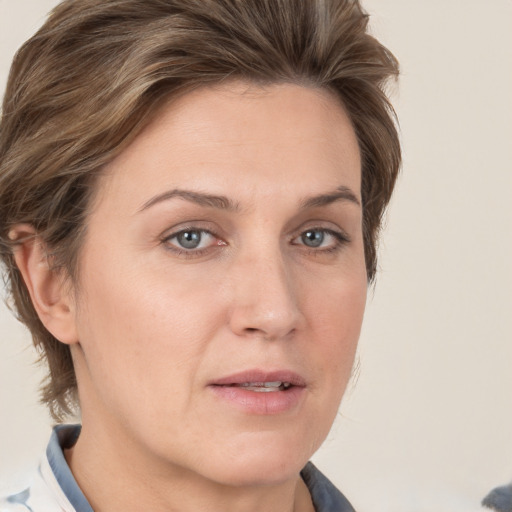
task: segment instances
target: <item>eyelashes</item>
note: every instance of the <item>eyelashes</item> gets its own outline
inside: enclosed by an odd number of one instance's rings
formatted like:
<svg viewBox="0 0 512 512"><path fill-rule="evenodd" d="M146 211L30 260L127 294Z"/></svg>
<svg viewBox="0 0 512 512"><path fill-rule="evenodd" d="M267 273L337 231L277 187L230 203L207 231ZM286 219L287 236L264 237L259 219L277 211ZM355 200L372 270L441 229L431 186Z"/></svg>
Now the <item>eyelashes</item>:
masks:
<svg viewBox="0 0 512 512"><path fill-rule="evenodd" d="M161 241L165 245L166 249L174 253L178 256L190 258L200 257L217 248L228 245L222 238L218 237L211 231L203 228L193 227L189 227L168 235Z"/></svg>
<svg viewBox="0 0 512 512"><path fill-rule="evenodd" d="M344 245L350 241L346 234L325 228L312 228L302 232L299 236L292 240L292 245L303 245L309 249L313 249L331 252L342 247ZM300 240L300 243L297 243L296 240ZM329 242L324 245L325 241Z"/></svg>
<svg viewBox="0 0 512 512"><path fill-rule="evenodd" d="M198 258L212 252L220 249L229 245L227 242L210 230L194 226L190 226L165 236L160 240L166 249L180 257L191 258ZM338 252L351 241L348 235L344 232L322 227L311 227L301 232L289 240L289 244L307 253L316 256L331 254Z"/></svg>

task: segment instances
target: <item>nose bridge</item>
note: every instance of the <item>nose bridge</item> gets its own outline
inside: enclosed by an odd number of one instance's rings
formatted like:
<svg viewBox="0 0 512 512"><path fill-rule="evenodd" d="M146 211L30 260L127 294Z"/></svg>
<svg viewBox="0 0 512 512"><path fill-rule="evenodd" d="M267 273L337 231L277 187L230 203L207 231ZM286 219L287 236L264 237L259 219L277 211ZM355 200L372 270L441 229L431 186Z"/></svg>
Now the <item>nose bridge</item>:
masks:
<svg viewBox="0 0 512 512"><path fill-rule="evenodd" d="M258 249L242 253L233 262L234 284L233 305L230 319L232 330L240 335L251 335L258 336L268 339L276 339L285 337L297 328L300 317L294 276L292 271L277 244L268 243L259 245Z"/></svg>

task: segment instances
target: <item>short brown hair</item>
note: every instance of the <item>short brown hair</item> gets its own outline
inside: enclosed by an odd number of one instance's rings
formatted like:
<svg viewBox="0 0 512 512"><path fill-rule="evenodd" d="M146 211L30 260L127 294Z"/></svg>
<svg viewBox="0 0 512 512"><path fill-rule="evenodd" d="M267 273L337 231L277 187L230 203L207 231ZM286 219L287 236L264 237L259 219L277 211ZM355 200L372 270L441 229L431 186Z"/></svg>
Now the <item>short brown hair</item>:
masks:
<svg viewBox="0 0 512 512"><path fill-rule="evenodd" d="M342 100L357 134L362 160L363 229L368 280L373 281L376 269L376 245L382 216L392 194L400 163L400 148L393 111L383 90L389 78L398 76L398 63L391 53L368 33L368 17L357 0L65 0L53 10L43 27L21 47L14 59L4 99L0 131L0 245L11 301L21 320L26 324L49 367L48 380L42 389L42 398L56 419L68 412L76 399L76 380L69 347L53 337L39 320L13 256L13 244L7 233L17 223L31 223L50 249L53 263L76 279L77 259L96 175L136 136L164 101L195 88L236 78L260 84L291 82L331 90Z"/></svg>

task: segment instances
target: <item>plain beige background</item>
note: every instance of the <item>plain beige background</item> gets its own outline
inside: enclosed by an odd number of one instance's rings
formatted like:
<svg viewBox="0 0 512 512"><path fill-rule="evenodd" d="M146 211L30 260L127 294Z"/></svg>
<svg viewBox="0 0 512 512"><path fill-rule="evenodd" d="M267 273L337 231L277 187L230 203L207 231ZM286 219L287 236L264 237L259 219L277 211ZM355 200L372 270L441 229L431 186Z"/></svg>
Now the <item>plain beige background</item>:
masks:
<svg viewBox="0 0 512 512"><path fill-rule="evenodd" d="M400 118L404 152L403 172L390 210L381 248L380 271L375 291L371 293L359 351L360 366L359 379L347 395L332 433L314 460L362 512L480 511L479 501L491 487L512 480L512 68L512 0L362 0L372 17L373 32L391 48L403 65L399 89L391 92ZM33 363L35 357L27 334L2 304L0 312L0 492L19 488L47 442L50 422L43 407L37 405L36 387L42 374ZM42 23L45 13L58 2L51 0L0 0L0 85L3 90L14 51Z"/></svg>

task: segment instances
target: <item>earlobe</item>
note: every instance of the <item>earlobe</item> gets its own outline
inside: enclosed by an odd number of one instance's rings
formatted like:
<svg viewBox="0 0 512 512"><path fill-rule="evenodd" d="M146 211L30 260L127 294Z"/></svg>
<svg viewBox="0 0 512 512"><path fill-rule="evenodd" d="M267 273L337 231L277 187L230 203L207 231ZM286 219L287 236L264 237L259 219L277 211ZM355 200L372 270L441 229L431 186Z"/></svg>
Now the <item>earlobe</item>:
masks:
<svg viewBox="0 0 512 512"><path fill-rule="evenodd" d="M21 224L14 227L9 233L9 238L15 243L14 254L16 264L22 276L31 298L34 307L42 323L51 334L60 341L67 344L72 344L78 342L75 321L75 305L72 290L65 278L64 270L58 269L53 269L48 254L45 244L32 226L25 224Z"/></svg>

